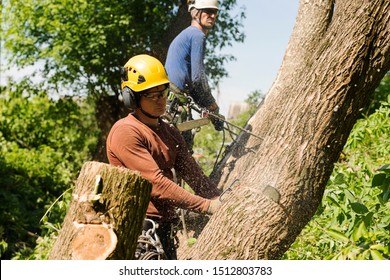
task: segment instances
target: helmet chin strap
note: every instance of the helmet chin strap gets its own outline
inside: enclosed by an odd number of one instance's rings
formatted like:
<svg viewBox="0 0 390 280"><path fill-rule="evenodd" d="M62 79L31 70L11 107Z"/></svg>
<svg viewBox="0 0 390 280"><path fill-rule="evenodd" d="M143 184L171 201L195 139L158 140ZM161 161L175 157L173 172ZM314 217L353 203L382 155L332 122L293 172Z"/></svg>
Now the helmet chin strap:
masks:
<svg viewBox="0 0 390 280"><path fill-rule="evenodd" d="M161 116L156 116L149 113L144 110L143 109L141 106L139 107L141 112L148 117L153 119L157 119Z"/></svg>

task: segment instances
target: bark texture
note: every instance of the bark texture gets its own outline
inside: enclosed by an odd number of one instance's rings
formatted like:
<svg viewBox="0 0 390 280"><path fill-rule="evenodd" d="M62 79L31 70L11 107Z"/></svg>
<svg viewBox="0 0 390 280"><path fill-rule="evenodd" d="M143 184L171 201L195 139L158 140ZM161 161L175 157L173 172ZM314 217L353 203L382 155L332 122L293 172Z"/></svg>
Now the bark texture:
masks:
<svg viewBox="0 0 390 280"><path fill-rule="evenodd" d="M158 48L152 51L152 55L157 58L162 62L165 62L169 46L173 39L183 30L188 27L191 23L191 17L188 10L187 0L180 0L177 13L177 17L175 18L167 29L165 33L161 37L161 48Z"/></svg>
<svg viewBox="0 0 390 280"><path fill-rule="evenodd" d="M374 90L390 68L390 2L386 0L301 0L293 32L278 74L262 105L248 123L247 128L263 139L242 134L224 159L219 178L219 185L225 187L236 179L240 180L239 186L226 196L223 206L210 220L190 251L179 257L183 259L277 259L282 256L314 214L322 198L325 186L361 109L370 99Z"/></svg>
<svg viewBox="0 0 390 280"><path fill-rule="evenodd" d="M150 197L151 185L136 172L102 163L96 162L86 162L83 166L72 194L72 200L64 220L63 226L50 254L49 259L65 260L80 259L133 259L138 237L141 233L143 221Z"/></svg>

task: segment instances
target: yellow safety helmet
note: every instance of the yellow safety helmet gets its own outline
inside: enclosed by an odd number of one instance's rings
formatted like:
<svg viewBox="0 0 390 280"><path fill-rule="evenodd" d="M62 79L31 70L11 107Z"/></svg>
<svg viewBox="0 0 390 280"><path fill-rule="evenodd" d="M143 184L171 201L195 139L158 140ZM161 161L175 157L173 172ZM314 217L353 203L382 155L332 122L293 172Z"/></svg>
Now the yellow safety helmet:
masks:
<svg viewBox="0 0 390 280"><path fill-rule="evenodd" d="M165 84L169 84L169 80L165 69L161 62L157 59L149 55L143 54L141 55L137 55L129 59L125 65L123 70L122 77L121 89L123 90L125 87L129 87L132 91L137 92L143 91L157 86Z"/></svg>
<svg viewBox="0 0 390 280"><path fill-rule="evenodd" d="M121 95L120 98L127 108L136 109L139 105L140 95L136 93L161 85L169 84L169 80L165 68L159 60L149 55L142 54L130 58L122 69Z"/></svg>

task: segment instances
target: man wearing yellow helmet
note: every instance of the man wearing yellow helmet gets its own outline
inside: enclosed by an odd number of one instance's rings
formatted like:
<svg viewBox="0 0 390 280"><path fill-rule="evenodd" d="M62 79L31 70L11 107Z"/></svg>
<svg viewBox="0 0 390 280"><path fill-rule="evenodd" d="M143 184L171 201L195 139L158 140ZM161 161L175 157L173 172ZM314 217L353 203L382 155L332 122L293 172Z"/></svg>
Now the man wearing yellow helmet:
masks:
<svg viewBox="0 0 390 280"><path fill-rule="evenodd" d="M192 18L191 25L182 31L171 43L169 47L165 64L170 81L178 87L183 92L187 92L199 106L205 108L214 113L219 113L219 107L211 93L206 72L204 63L206 36L209 30L214 26L219 9L218 0L188 0L188 9ZM217 119L212 119L215 128L218 130L223 130L223 123Z"/></svg>
<svg viewBox="0 0 390 280"><path fill-rule="evenodd" d="M148 55L138 55L131 58L125 65L122 75L122 82L121 86L124 103L134 110L128 116L116 122L111 129L107 139L107 154L110 164L125 167L129 169L139 171L142 176L152 183L151 199L147 209L146 216L159 224L156 234L160 237L167 259L176 259L176 249L172 238L171 225L176 218L176 208L188 209L193 211L212 214L216 211L220 204L218 197L220 193L215 184L206 176L188 151L185 141L177 129L162 120L161 116L165 113L169 83L168 77L164 68L160 61ZM186 181L196 194L192 194L173 181L175 173Z"/></svg>

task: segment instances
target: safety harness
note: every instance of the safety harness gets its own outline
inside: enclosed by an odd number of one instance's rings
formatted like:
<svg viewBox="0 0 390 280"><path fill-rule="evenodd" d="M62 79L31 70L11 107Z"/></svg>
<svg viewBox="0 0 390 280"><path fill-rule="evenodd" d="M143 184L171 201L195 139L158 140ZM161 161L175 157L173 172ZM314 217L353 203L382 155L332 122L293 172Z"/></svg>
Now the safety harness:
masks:
<svg viewBox="0 0 390 280"><path fill-rule="evenodd" d="M156 232L157 227L158 225L153 220L145 218L144 223L147 223L150 228L148 229L143 229L141 234L138 239L138 243L137 248L135 254L135 258L139 260L159 260L166 259L165 253L163 249L162 244Z"/></svg>

